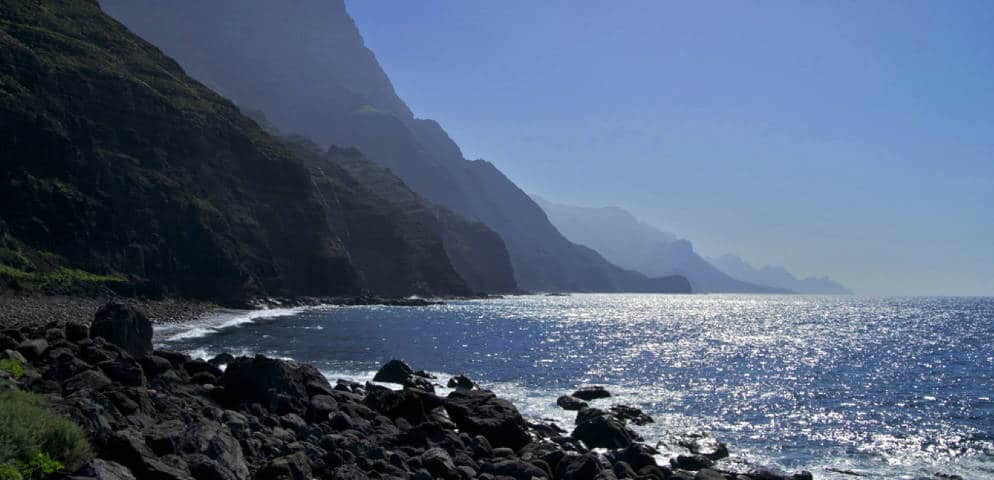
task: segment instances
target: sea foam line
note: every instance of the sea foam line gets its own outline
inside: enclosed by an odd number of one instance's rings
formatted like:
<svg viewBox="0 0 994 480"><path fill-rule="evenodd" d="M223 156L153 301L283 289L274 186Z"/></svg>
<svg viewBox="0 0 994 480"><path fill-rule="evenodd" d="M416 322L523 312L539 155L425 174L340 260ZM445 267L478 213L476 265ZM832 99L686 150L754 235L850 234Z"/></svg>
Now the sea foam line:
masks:
<svg viewBox="0 0 994 480"><path fill-rule="evenodd" d="M298 314L306 310L319 308L322 306L307 306L309 307L275 308L245 311L241 310L227 310L213 313L202 319L195 322L174 326L169 326L159 329L167 335L162 341L166 343L199 338L218 333L223 330L255 322L262 319L266 319L290 316Z"/></svg>

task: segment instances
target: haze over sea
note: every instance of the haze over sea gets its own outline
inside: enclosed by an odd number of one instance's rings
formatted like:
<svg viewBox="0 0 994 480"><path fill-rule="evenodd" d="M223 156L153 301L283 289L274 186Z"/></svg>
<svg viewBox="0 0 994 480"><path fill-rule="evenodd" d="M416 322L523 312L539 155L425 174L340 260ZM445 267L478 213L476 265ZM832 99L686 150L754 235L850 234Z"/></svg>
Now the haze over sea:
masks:
<svg viewBox="0 0 994 480"><path fill-rule="evenodd" d="M637 429L651 445L662 441L664 451L676 435L702 430L728 443L734 460L811 470L817 478L910 478L950 473L969 479L994 478L994 298L902 298L734 295L656 295L588 294L562 297L524 296L490 300L456 301L432 307L332 307L220 313L195 324L160 326L156 340L158 345L207 357L223 352L284 357L314 364L330 378L370 379L377 368L391 358L402 358L414 368L437 372L441 384L452 374L462 373L513 401L528 417L553 419L570 431L574 414L555 407L555 398L585 384L606 385L615 397L591 403L603 407L616 403L640 406L657 422Z"/></svg>

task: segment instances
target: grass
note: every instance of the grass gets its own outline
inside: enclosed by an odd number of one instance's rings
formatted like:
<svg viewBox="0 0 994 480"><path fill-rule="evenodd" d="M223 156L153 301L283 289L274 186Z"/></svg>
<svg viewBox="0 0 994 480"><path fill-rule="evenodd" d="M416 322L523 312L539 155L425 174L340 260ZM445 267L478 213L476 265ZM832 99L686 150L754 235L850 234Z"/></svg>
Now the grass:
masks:
<svg viewBox="0 0 994 480"><path fill-rule="evenodd" d="M76 269L61 266L47 272L34 272L24 270L7 265L0 264L0 278L9 282L14 280L22 289L34 291L64 291L94 286L128 283L125 277L109 275L101 275Z"/></svg>
<svg viewBox="0 0 994 480"><path fill-rule="evenodd" d="M43 397L26 392L11 391L0 393L0 480L18 479L29 480L39 480L47 478L61 471L74 472L93 457L92 450L81 429L69 420L47 411Z"/></svg>

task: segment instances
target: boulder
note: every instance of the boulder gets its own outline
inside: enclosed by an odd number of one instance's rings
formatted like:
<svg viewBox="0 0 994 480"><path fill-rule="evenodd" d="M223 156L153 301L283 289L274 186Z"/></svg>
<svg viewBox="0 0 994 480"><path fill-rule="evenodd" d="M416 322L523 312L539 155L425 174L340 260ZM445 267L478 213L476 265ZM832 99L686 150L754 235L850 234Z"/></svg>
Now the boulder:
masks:
<svg viewBox="0 0 994 480"><path fill-rule="evenodd" d="M486 473L492 473L498 476L510 477L516 480L530 480L534 478L550 477L546 471L539 467L530 463L514 459L510 459L497 462L493 464L492 469L488 469Z"/></svg>
<svg viewBox="0 0 994 480"><path fill-rule="evenodd" d="M313 366L258 355L254 357L239 357L229 364L222 377L222 383L229 400L236 403L245 402L258 403L273 411L280 410L291 410L299 414L306 414L307 406L305 402L309 399L308 384L313 383L324 387L330 392L331 388L324 376Z"/></svg>
<svg viewBox="0 0 994 480"><path fill-rule="evenodd" d="M593 453L588 453L583 455L569 456L564 458L559 462L557 479L564 480L592 480L602 471L603 467L597 455Z"/></svg>
<svg viewBox="0 0 994 480"><path fill-rule="evenodd" d="M590 386L577 389L571 396L588 401L603 398L607 398L611 396L610 392L601 386Z"/></svg>
<svg viewBox="0 0 994 480"><path fill-rule="evenodd" d="M584 422L593 418L606 415L607 413L602 410L593 407L585 408L578 411L574 424L578 425Z"/></svg>
<svg viewBox="0 0 994 480"><path fill-rule="evenodd" d="M449 454L443 448L432 448L427 450L420 456L421 464L434 478L454 478L459 476L455 465Z"/></svg>
<svg viewBox="0 0 994 480"><path fill-rule="evenodd" d="M616 453L614 458L618 461L622 461L630 465L636 471L640 471L643 467L650 466L657 466L654 455L659 452L646 445L638 444L634 444Z"/></svg>
<svg viewBox="0 0 994 480"><path fill-rule="evenodd" d="M103 338L112 344L117 346L132 356L138 358L145 357L153 352L152 343L153 327L148 318L141 312L129 306L111 302L98 309L90 328L90 338Z"/></svg>
<svg viewBox="0 0 994 480"><path fill-rule="evenodd" d="M407 364L400 360L395 359L388 362L380 368L374 376L373 381L380 382L403 384L410 382L412 377L414 376L414 372Z"/></svg>
<svg viewBox="0 0 994 480"><path fill-rule="evenodd" d="M559 407L565 410L576 411L581 410L588 407L588 403L576 397L569 395L563 395L558 398L556 402Z"/></svg>
<svg viewBox="0 0 994 480"><path fill-rule="evenodd" d="M690 455L682 454L670 459L671 466L675 469L680 469L684 470L695 471L710 467L714 464L714 461L702 455L692 454Z"/></svg>
<svg viewBox="0 0 994 480"><path fill-rule="evenodd" d="M28 361L35 361L41 359L50 346L45 339L35 339L23 341L17 346L16 350L25 357Z"/></svg>
<svg viewBox="0 0 994 480"><path fill-rule="evenodd" d="M86 477L101 480L135 480L135 477L128 468L118 463L97 458L93 460L87 465L82 468L78 473Z"/></svg>
<svg viewBox="0 0 994 480"><path fill-rule="evenodd" d="M693 480L728 480L728 477L722 473L708 468L704 468L697 472Z"/></svg>
<svg viewBox="0 0 994 480"><path fill-rule="evenodd" d="M620 420L608 415L601 415L589 419L579 424L572 433L573 437L584 442L588 448L604 448L615 449L629 447L639 436L627 428Z"/></svg>
<svg viewBox="0 0 994 480"><path fill-rule="evenodd" d="M639 408L625 405L615 405L610 408L611 413L618 419L632 423L636 425L645 425L650 423L654 423L654 419L650 416L646 414Z"/></svg>
<svg viewBox="0 0 994 480"><path fill-rule="evenodd" d="M400 391L388 390L374 390L369 392L363 402L366 406L393 419L400 417L413 423L417 423L425 419L430 411L443 405L443 400L432 393L427 392L414 388L406 388Z"/></svg>
<svg viewBox="0 0 994 480"><path fill-rule="evenodd" d="M90 338L90 329L88 325L77 322L68 322L65 326L65 338L72 342L78 342Z"/></svg>
<svg viewBox="0 0 994 480"><path fill-rule="evenodd" d="M293 454L277 458L271 461L256 474L255 479L260 480L311 480L313 477L311 466L309 461L303 452L298 452Z"/></svg>
<svg viewBox="0 0 994 480"><path fill-rule="evenodd" d="M130 386L141 386L145 385L146 379L142 368L138 361L132 358L127 357L123 357L118 359L105 361L97 365L111 380Z"/></svg>
<svg viewBox="0 0 994 480"><path fill-rule="evenodd" d="M492 392L475 390L463 391L458 390L449 394L445 402L445 408L450 417L460 430L471 435L483 435L493 446L500 447L520 448L531 441L525 421L516 408L510 402L498 398Z"/></svg>
<svg viewBox="0 0 994 480"><path fill-rule="evenodd" d="M449 379L447 386L451 388L471 390L477 387L476 383L471 380L471 379L464 375L459 375Z"/></svg>

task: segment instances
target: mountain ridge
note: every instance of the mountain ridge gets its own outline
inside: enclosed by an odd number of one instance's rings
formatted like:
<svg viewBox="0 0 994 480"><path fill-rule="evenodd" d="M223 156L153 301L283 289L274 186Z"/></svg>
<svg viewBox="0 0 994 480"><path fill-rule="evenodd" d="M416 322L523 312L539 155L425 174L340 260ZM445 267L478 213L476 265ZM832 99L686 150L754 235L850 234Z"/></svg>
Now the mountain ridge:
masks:
<svg viewBox="0 0 994 480"><path fill-rule="evenodd" d="M747 282L726 274L713 266L694 251L692 243L669 232L663 231L639 219L626 210L618 207L581 207L553 202L536 195L531 196L541 206L555 226L570 240L592 248L617 265L638 271L649 276L678 274L688 278L695 292L726 293L790 293L789 290Z"/></svg>
<svg viewBox="0 0 994 480"><path fill-rule="evenodd" d="M356 147L367 157L390 170L422 197L472 221L478 221L497 232L506 245L518 287L533 291L688 291L687 281L677 278L655 279L615 266L595 252L569 242L551 224L538 205L488 161L467 161L458 147L436 121L417 118L396 94L388 77L364 43L342 0L327 2L305 0L277 6L269 2L222 0L211 3L183 1L137 5L125 0L103 0L103 4L115 16L174 56L196 77L219 89L244 108L261 110L283 131L302 135L324 146Z"/></svg>
<svg viewBox="0 0 994 480"><path fill-rule="evenodd" d="M716 258L707 259L722 271L740 278L745 278L751 281L759 281L782 288L787 288L798 293L813 294L827 294L848 295L853 294L852 290L826 276L810 276L803 278L799 278L781 266L766 266L757 269L737 255L726 254Z"/></svg>

